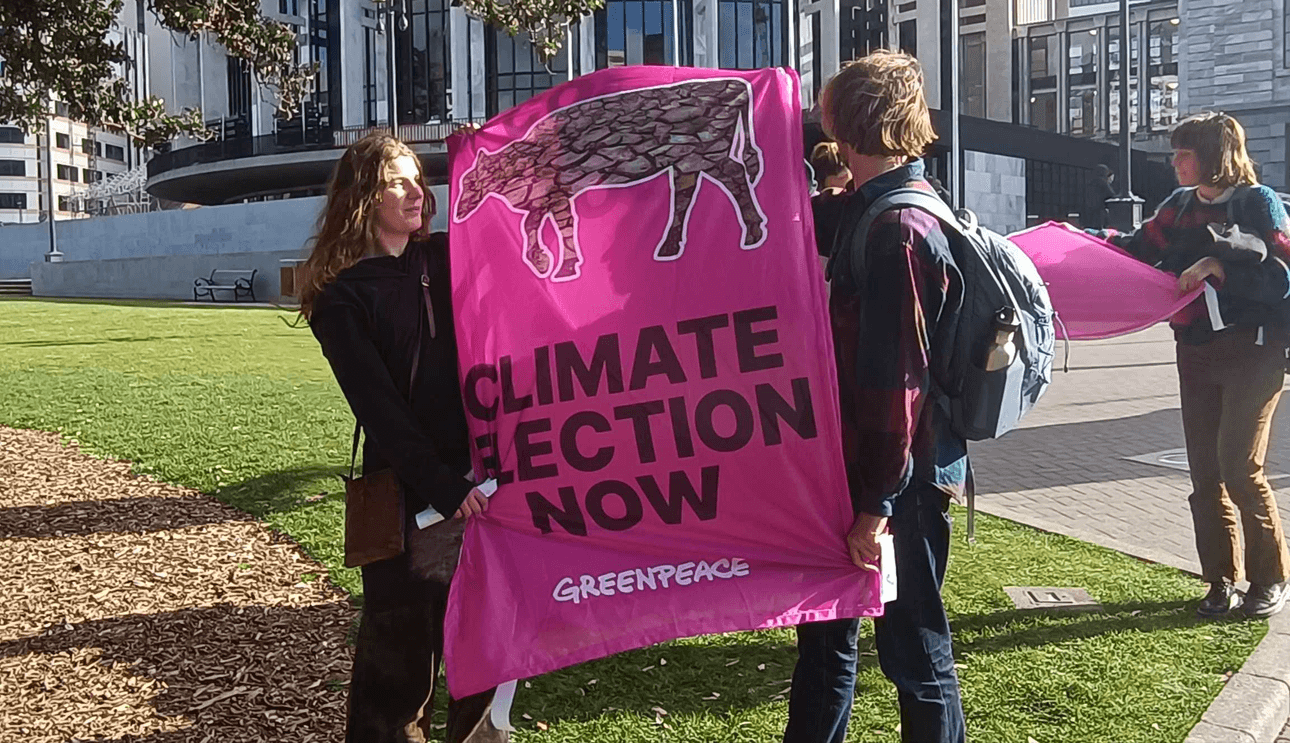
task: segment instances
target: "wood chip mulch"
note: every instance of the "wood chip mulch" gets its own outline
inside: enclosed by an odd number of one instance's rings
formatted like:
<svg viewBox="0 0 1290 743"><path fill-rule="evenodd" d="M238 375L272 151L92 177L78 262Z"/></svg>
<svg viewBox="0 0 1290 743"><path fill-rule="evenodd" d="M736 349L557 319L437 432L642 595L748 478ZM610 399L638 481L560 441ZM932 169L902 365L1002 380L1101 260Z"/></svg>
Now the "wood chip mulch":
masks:
<svg viewBox="0 0 1290 743"><path fill-rule="evenodd" d="M343 736L345 697L352 652L346 641L355 614L342 593L327 582L325 569L305 556L297 545L244 514L196 492L132 475L129 463L99 460L61 443L57 434L0 428L0 701L0 741L67 743L71 741L128 741L134 743L228 743L242 741L339 741Z"/></svg>

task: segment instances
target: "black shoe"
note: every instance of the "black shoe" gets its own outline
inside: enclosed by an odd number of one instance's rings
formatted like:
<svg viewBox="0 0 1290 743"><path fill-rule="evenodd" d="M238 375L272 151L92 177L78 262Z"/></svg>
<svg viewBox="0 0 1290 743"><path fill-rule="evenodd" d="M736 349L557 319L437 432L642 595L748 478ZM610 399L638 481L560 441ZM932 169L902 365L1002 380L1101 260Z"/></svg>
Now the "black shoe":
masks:
<svg viewBox="0 0 1290 743"><path fill-rule="evenodd" d="M1235 588L1233 584L1227 581L1218 581L1210 584L1210 590L1197 609L1197 615L1204 617L1213 617L1224 616L1241 605L1242 601L1241 595Z"/></svg>
<svg viewBox="0 0 1290 743"><path fill-rule="evenodd" d="M1281 611L1285 606L1290 595L1290 588L1286 582L1268 585L1251 584L1244 603L1244 611L1248 617L1258 619L1270 617Z"/></svg>

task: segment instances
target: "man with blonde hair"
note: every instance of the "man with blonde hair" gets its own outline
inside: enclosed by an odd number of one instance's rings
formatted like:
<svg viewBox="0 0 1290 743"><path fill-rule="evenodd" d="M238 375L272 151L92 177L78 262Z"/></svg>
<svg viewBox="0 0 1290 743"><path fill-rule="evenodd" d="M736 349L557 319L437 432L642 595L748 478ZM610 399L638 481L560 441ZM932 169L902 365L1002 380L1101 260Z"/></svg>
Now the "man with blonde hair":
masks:
<svg viewBox="0 0 1290 743"><path fill-rule="evenodd" d="M922 71L916 59L903 53L883 51L848 64L825 86L821 98L823 129L843 152L857 188L846 204L830 254L830 308L837 360L848 487L857 516L847 540L852 559L862 568L877 570L880 537L890 528L895 549L899 598L885 605L885 616L875 621L875 639L881 668L898 689L903 740L909 743L960 743L966 738L948 621L941 597L950 540L949 500L963 491L968 472L966 442L950 430L949 418L932 377L962 305L963 281L937 218L916 208L894 208L877 216L867 234L860 234L859 224L869 205L897 188L918 188L933 193L920 158L935 136L924 96ZM793 681L785 743L843 743L855 688L857 619L803 624L797 628L799 657Z"/></svg>

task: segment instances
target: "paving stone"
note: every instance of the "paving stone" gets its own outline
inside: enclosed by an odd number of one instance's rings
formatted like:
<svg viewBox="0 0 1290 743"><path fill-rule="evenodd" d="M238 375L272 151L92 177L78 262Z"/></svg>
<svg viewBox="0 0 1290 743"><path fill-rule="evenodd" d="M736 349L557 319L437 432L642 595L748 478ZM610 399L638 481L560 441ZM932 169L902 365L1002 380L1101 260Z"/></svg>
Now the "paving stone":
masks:
<svg viewBox="0 0 1290 743"><path fill-rule="evenodd" d="M1245 731L1257 742L1272 740L1290 717L1290 690L1280 681L1237 672L1227 683L1223 690L1202 717L1203 722Z"/></svg>
<svg viewBox="0 0 1290 743"><path fill-rule="evenodd" d="M1184 444L1178 400L1173 341L1169 330L1162 326L1123 338L1074 344L1070 373L1057 373L1048 393L1022 427L999 440L975 443L970 447L978 484L978 506L982 511L1041 528L1100 543L1137 556L1193 572L1199 572L1188 500L1191 485L1186 473L1154 465L1128 461L1124 457L1181 448ZM1275 421L1268 457L1269 473L1290 472L1290 418L1281 414ZM1278 503L1284 519L1290 517L1290 478L1278 478Z"/></svg>
<svg viewBox="0 0 1290 743"><path fill-rule="evenodd" d="M1202 721L1194 727L1184 743L1260 743L1247 733L1217 726Z"/></svg>

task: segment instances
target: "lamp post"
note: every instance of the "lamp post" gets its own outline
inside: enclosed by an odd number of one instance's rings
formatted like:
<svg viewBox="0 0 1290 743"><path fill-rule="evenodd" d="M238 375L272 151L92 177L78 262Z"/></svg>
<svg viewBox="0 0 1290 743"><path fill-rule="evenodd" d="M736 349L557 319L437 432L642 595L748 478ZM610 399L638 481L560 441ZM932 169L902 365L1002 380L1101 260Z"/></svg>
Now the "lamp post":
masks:
<svg viewBox="0 0 1290 743"><path fill-rule="evenodd" d="M1132 136L1130 124L1130 101L1129 96L1131 65L1130 17L1128 0L1120 0L1120 87L1119 91L1120 125L1120 175L1123 186L1122 195L1106 200L1110 225L1118 230L1127 232L1135 230L1141 225L1143 200L1132 192ZM1146 53L1145 48L1139 53Z"/></svg>
<svg viewBox="0 0 1290 743"><path fill-rule="evenodd" d="M53 183L55 175L55 170L53 154L54 135L53 126L53 115L46 119L46 155L45 184L50 248L44 257L46 263L62 263L64 256L57 248L56 221L56 204L54 200L54 194Z"/></svg>
<svg viewBox="0 0 1290 743"><path fill-rule="evenodd" d="M962 152L959 125L960 121L959 80L959 0L940 0L940 108L948 114L949 128L949 147L946 186L951 194L952 208L964 207Z"/></svg>
<svg viewBox="0 0 1290 743"><path fill-rule="evenodd" d="M386 30L387 48L387 87L388 121L392 136L397 138L399 134L397 116L397 96L396 45L395 36L397 24L398 6L399 0L387 0Z"/></svg>

